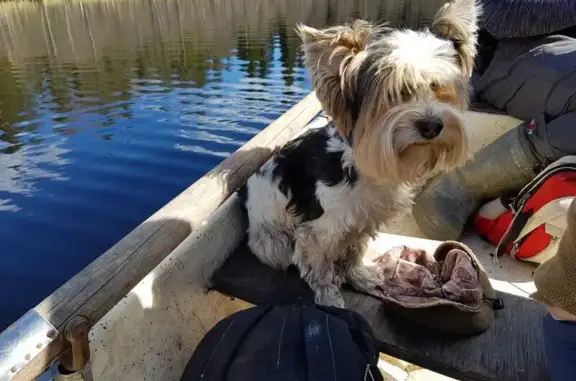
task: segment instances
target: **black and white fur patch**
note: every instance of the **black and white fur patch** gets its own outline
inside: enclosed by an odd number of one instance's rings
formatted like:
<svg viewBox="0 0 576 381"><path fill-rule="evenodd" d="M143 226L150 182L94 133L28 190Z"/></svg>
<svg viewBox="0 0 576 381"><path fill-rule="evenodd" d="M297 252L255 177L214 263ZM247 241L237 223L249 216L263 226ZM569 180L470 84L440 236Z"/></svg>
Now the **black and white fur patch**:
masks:
<svg viewBox="0 0 576 381"><path fill-rule="evenodd" d="M271 181L287 199L286 211L289 211L302 222L313 220L323 216L324 210L318 192L318 184L320 183L328 187L343 186L353 187L358 179L358 175L353 163L351 148L343 137L338 134L336 129L331 123L323 127L312 129L290 142L269 162L262 167L254 176ZM240 194L246 202L248 189L246 185L240 190Z"/></svg>

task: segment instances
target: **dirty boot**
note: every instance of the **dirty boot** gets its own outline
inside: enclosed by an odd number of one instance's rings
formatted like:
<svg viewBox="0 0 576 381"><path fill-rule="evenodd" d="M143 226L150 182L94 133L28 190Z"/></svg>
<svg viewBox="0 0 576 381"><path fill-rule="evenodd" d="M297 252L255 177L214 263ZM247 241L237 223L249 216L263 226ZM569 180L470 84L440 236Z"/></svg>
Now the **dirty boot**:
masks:
<svg viewBox="0 0 576 381"><path fill-rule="evenodd" d="M420 230L428 239L445 240L454 240L460 236L467 220L486 199L493 199L503 195L516 193L531 180L542 168L561 157L576 154L576 113L569 113L548 122L543 115L534 121L524 123L509 131L481 150L467 164L433 180L416 198L413 213Z"/></svg>

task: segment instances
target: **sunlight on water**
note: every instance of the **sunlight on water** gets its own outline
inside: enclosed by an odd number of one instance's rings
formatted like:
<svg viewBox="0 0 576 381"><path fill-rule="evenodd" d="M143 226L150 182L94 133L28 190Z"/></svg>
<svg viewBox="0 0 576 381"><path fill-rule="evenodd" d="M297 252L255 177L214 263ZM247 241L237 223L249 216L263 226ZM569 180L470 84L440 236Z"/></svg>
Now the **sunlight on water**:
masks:
<svg viewBox="0 0 576 381"><path fill-rule="evenodd" d="M428 22L443 1L313 0L136 0L79 1L69 2L0 2L0 241L0 278L0 330L44 298L188 186L301 99L311 90L294 27L299 21L319 27L347 21L359 17L401 25L417 25Z"/></svg>

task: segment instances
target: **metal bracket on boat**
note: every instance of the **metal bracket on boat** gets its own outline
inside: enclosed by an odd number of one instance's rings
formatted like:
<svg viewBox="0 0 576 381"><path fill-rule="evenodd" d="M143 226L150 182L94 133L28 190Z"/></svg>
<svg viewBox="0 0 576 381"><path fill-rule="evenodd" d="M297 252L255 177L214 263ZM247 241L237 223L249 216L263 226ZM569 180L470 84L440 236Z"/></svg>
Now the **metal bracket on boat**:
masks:
<svg viewBox="0 0 576 381"><path fill-rule="evenodd" d="M90 358L90 352L88 335L91 326L88 318L84 316L76 316L68 321L63 332L63 337L70 345L70 349L61 354L59 361L61 369L71 373L81 371L86 365Z"/></svg>
<svg viewBox="0 0 576 381"><path fill-rule="evenodd" d="M90 352L88 335L91 327L89 319L84 316L76 316L68 321L65 326L62 333L62 338L70 348L61 353L57 361L51 366L51 379L55 381L87 381L92 380L92 375L89 368Z"/></svg>
<svg viewBox="0 0 576 381"><path fill-rule="evenodd" d="M29 363L49 344L58 338L58 330L37 312L33 309L30 310L13 324L4 330L0 335L0 381L10 381L21 370Z"/></svg>

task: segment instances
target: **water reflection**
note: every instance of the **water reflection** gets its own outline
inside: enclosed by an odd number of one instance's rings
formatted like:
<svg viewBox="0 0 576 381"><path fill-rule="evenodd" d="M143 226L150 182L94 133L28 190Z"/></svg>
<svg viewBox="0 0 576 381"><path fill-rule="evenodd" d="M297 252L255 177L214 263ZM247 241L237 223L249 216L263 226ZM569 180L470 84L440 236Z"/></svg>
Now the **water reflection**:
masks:
<svg viewBox="0 0 576 381"><path fill-rule="evenodd" d="M0 239L2 248L0 254L0 328L11 322L116 242L121 237L303 97L310 90L294 25L301 21L319 27L347 21L355 17L390 22L395 25L418 25L428 22L443 1L313 0L87 0L83 1L17 2L0 3Z"/></svg>

